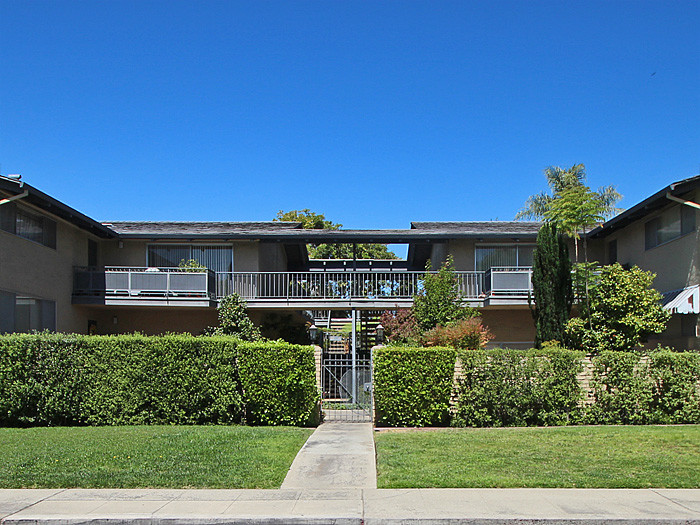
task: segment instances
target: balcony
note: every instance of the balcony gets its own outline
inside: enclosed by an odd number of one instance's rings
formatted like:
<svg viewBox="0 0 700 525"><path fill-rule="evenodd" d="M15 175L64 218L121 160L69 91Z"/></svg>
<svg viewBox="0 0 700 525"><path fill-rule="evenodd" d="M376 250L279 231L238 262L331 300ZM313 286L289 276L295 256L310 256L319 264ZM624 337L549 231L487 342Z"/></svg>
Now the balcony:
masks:
<svg viewBox="0 0 700 525"><path fill-rule="evenodd" d="M81 268L75 270L73 302L79 304L133 305L140 304L196 306L214 306L217 300L232 293L240 294L252 308L277 308L296 307L301 309L384 308L395 306L406 307L412 304L414 296L422 290L424 272L378 270L374 271L306 272L231 272L193 271L189 269L163 268L106 267L104 271ZM531 289L531 268L501 267L482 272L455 272L459 289L466 302L475 306L494 304L525 304Z"/></svg>
<svg viewBox="0 0 700 525"><path fill-rule="evenodd" d="M128 305L142 305L165 306L169 305L192 306L216 306L216 274L210 270L198 270L175 268L106 267L103 271L84 268L75 268L74 275L73 304L102 304L115 306Z"/></svg>

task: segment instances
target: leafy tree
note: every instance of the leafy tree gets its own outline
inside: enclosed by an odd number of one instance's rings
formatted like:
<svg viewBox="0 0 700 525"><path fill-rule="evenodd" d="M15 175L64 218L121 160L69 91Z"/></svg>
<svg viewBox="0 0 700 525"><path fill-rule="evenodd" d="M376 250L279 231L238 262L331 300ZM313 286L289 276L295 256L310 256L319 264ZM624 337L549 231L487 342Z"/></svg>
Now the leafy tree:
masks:
<svg viewBox="0 0 700 525"><path fill-rule="evenodd" d="M476 309L462 305L462 296L459 290L458 281L453 268L453 260L450 256L437 273L431 273L431 261L427 262L423 288L414 298L413 313L419 328L423 331L429 330L439 325L445 326L456 321L477 316Z"/></svg>
<svg viewBox="0 0 700 525"><path fill-rule="evenodd" d="M533 257L533 271L532 278L534 293L535 305L530 304L536 328L535 347L540 348L543 343L549 341L563 341L565 325L568 319L572 304L572 287L571 266L567 245L554 224L546 223L540 228L537 238L537 244Z"/></svg>
<svg viewBox="0 0 700 525"><path fill-rule="evenodd" d="M594 191L585 185L586 175L584 164L577 164L568 169L563 169L559 167L549 167L545 169L544 173L551 191L551 195L544 192L532 196L527 200L524 208L516 215L515 219L542 219L556 224L560 231L575 239L575 258L579 261L579 241L582 234L592 227L619 212L616 203L621 199L621 195L617 192L613 186L606 186ZM584 252L586 247L584 234Z"/></svg>
<svg viewBox="0 0 700 525"><path fill-rule="evenodd" d="M566 340L568 345L594 353L606 350L621 351L630 351L647 340L649 335L662 332L665 328L670 314L660 306L661 294L651 287L656 274L642 270L636 266L629 270L623 269L620 263L601 267L596 283L589 290L589 305L582 304L582 317L569 320L566 327Z"/></svg>
<svg viewBox="0 0 700 525"><path fill-rule="evenodd" d="M220 302L218 308L218 315L219 325L209 332L213 335L230 335L235 336L245 341L257 341L262 339L260 331L255 325L249 317L247 313L247 302L239 295L234 293L223 298Z"/></svg>
<svg viewBox="0 0 700 525"><path fill-rule="evenodd" d="M310 259L388 259L395 260L399 258L383 244L361 244L309 244L307 247ZM324 214L318 214L308 209L286 211L280 210L273 221L282 221L301 222L304 229L319 229L340 230L343 225L339 223L334 223L326 219Z"/></svg>

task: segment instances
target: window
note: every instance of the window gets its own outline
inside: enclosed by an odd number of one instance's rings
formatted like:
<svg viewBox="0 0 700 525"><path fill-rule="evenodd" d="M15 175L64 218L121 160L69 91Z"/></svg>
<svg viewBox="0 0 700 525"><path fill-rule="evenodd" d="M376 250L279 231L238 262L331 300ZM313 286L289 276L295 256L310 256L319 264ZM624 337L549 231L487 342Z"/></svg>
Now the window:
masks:
<svg viewBox="0 0 700 525"><path fill-rule="evenodd" d="M178 267L182 261L194 260L198 263L216 272L233 272L233 248L230 246L173 245L164 245L149 245L147 255L147 265L150 267Z"/></svg>
<svg viewBox="0 0 700 525"><path fill-rule="evenodd" d="M645 249L650 249L680 237L695 230L695 210L689 206L681 205L668 209L660 215L645 223Z"/></svg>
<svg viewBox="0 0 700 525"><path fill-rule="evenodd" d="M617 240L613 240L608 243L608 251L607 264L611 265L612 264L616 263L618 258L617 253Z"/></svg>
<svg viewBox="0 0 700 525"><path fill-rule="evenodd" d="M88 267L92 268L97 267L97 244L95 241L88 239Z"/></svg>
<svg viewBox="0 0 700 525"><path fill-rule="evenodd" d="M27 332L34 330L56 330L56 309L54 301L44 300L31 297L23 296L8 292L0 291L0 333Z"/></svg>
<svg viewBox="0 0 700 525"><path fill-rule="evenodd" d="M4 205L0 206L0 229L51 248L56 249L56 222L48 218L32 212L13 203L9 203Z"/></svg>
<svg viewBox="0 0 700 525"><path fill-rule="evenodd" d="M535 245L485 245L476 247L475 256L475 269L478 271L485 271L493 267L523 267L532 266Z"/></svg>

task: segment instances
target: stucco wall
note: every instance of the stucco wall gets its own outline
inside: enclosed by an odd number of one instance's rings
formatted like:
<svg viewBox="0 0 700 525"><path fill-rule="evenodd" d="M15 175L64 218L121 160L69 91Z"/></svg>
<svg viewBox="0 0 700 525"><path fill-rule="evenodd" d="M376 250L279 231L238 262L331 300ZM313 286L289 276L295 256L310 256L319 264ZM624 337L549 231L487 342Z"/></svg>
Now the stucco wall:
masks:
<svg viewBox="0 0 700 525"><path fill-rule="evenodd" d="M0 289L19 294L56 302L56 331L85 333L87 329L87 319L83 313L72 306L71 301L73 282L73 266L86 266L88 262L88 239L98 239L70 224L48 214L35 210L33 211L49 217L56 221L56 250L40 244L0 230Z"/></svg>
<svg viewBox="0 0 700 525"><path fill-rule="evenodd" d="M131 308L87 307L75 307L81 310L86 320L93 320L97 322L96 334L105 334L128 333L136 331L149 335L156 335L168 332L200 334L207 326L215 326L217 322L217 312L215 308L150 307L145 306ZM116 325L114 321L116 316Z"/></svg>

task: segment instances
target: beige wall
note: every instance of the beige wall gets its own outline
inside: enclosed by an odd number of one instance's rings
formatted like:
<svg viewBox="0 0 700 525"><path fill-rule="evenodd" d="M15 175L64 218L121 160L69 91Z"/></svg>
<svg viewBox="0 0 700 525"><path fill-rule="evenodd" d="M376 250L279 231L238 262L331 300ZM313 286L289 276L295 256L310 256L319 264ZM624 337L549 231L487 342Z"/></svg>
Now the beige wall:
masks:
<svg viewBox="0 0 700 525"><path fill-rule="evenodd" d="M495 337L489 347L498 346L509 347L508 343L520 343L511 345L512 347L523 348L528 348L532 347L535 337L535 331L534 322L529 308L497 309L479 309L483 322Z"/></svg>
<svg viewBox="0 0 700 525"><path fill-rule="evenodd" d="M33 212L49 217L57 222L56 233L56 250L18 236L0 230L0 289L19 294L56 302L56 331L85 333L87 329L87 319L84 314L71 305L74 266L84 266L88 264L87 245L88 239L98 240L86 232L45 212L32 208Z"/></svg>
<svg viewBox="0 0 700 525"><path fill-rule="evenodd" d="M188 332L196 335L201 334L206 327L217 325L217 312L215 308L151 307L147 306L127 307L118 308L114 307L98 307L76 306L75 308L81 311L86 320L93 320L97 322L96 334L130 333L136 331L149 335L156 335L168 332L183 333ZM116 316L116 325L114 321Z"/></svg>

